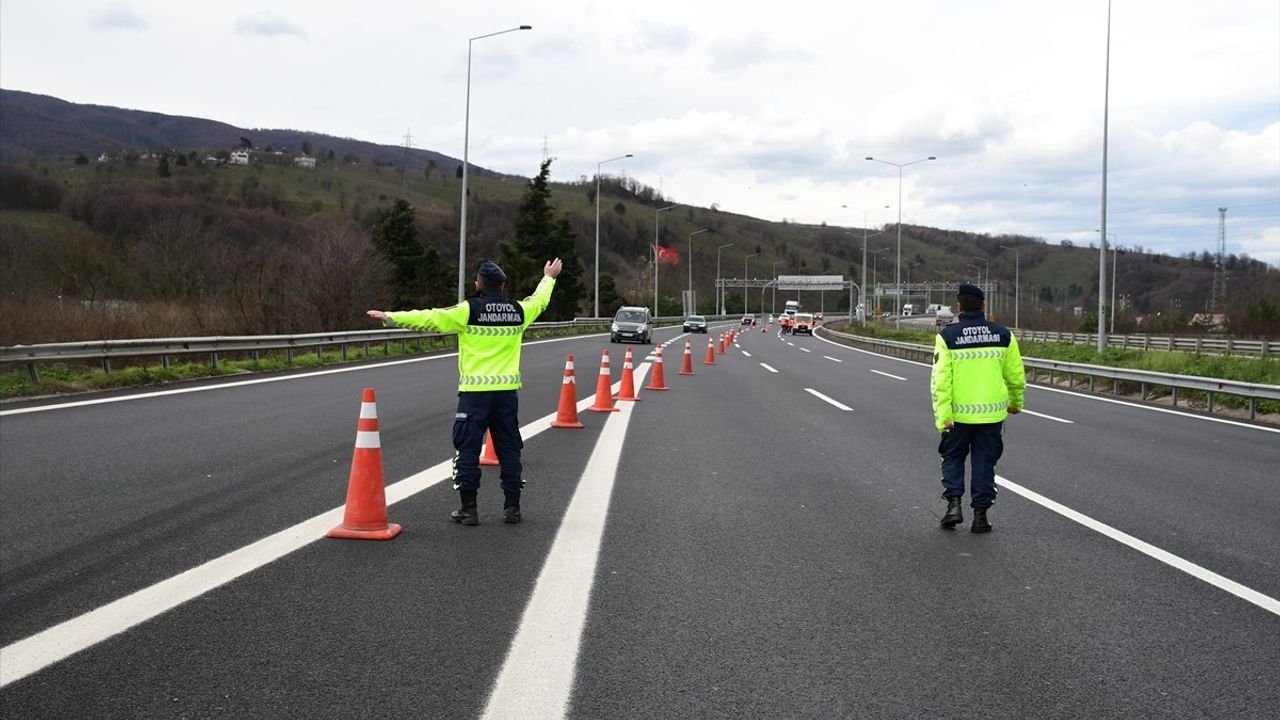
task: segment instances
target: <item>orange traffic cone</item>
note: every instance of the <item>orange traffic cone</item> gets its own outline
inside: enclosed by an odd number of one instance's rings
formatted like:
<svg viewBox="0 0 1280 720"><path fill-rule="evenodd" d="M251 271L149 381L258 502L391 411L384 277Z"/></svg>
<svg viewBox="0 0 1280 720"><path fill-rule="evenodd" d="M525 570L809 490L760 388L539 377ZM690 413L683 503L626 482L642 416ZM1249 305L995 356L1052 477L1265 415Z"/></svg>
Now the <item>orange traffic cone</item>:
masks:
<svg viewBox="0 0 1280 720"><path fill-rule="evenodd" d="M586 427L578 420L573 354L568 354L566 361L559 404L556 418L551 423L552 428L571 428L578 429Z"/></svg>
<svg viewBox="0 0 1280 720"><path fill-rule="evenodd" d="M602 356L596 395L594 404L587 410L595 412L615 412L620 410L613 406L611 391L611 374L608 349L604 349Z"/></svg>
<svg viewBox="0 0 1280 720"><path fill-rule="evenodd" d="M401 532L401 525L388 523L374 388L364 388L343 520L341 524L327 532L326 537L334 538L390 540Z"/></svg>
<svg viewBox="0 0 1280 720"><path fill-rule="evenodd" d="M714 343L710 338L708 342L704 365L716 365Z"/></svg>
<svg viewBox="0 0 1280 720"><path fill-rule="evenodd" d="M761 328L761 332L764 333L766 333L768 329L768 327L766 326L762 326Z"/></svg>
<svg viewBox="0 0 1280 720"><path fill-rule="evenodd" d="M636 396L634 385L633 362L632 350L629 346L624 353L624 361L618 401L639 401L640 399Z"/></svg>
<svg viewBox="0 0 1280 720"><path fill-rule="evenodd" d="M664 391L670 389L666 386L664 377L662 347L658 347L655 351L655 357L650 378L650 384L647 389L649 390Z"/></svg>
<svg viewBox="0 0 1280 720"><path fill-rule="evenodd" d="M695 374L693 368L692 361L691 344L691 340L686 340L683 359L682 368L679 372L680 375L686 375L691 376Z"/></svg>
<svg viewBox="0 0 1280 720"><path fill-rule="evenodd" d="M479 462L480 466L499 466L500 462L494 449L492 436L490 431L486 429L485 440Z"/></svg>
<svg viewBox="0 0 1280 720"><path fill-rule="evenodd" d="M721 336L718 349L718 355L724 355L726 346L731 342L730 338L725 336Z"/></svg>

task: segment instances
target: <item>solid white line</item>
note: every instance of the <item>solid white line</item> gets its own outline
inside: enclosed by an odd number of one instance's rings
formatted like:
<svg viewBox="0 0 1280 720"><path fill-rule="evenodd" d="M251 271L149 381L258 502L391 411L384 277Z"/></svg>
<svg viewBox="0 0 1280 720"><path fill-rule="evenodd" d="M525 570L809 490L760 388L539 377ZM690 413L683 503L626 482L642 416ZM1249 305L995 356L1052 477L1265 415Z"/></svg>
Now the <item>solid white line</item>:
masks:
<svg viewBox="0 0 1280 720"><path fill-rule="evenodd" d="M772 373L778 373L778 371L772 367L764 363L759 363L761 367L762 367Z"/></svg>
<svg viewBox="0 0 1280 720"><path fill-rule="evenodd" d="M818 398L844 411L852 411L853 409L811 388L805 388L806 391Z"/></svg>
<svg viewBox="0 0 1280 720"><path fill-rule="evenodd" d="M482 717L488 719L563 718L567 712L574 677L611 496L634 403L620 403L621 412L607 419L559 528L522 617L520 625L491 692Z"/></svg>
<svg viewBox="0 0 1280 720"><path fill-rule="evenodd" d="M1080 393L1057 388L1028 384L1026 388L1066 394L1079 398L1121 405L1136 409L1175 415L1187 418L1213 422L1272 433L1280 433L1280 428L1276 428L1225 419L1194 414L1166 408L1155 407L1097 395ZM818 336L820 340L847 350L885 359L931 368L931 364L877 353L846 345Z"/></svg>
<svg viewBox="0 0 1280 720"><path fill-rule="evenodd" d="M1061 423L1068 424L1074 424L1074 421L1068 420L1045 414L1024 409L1020 411L1022 414L1026 414L1047 419Z"/></svg>
<svg viewBox="0 0 1280 720"><path fill-rule="evenodd" d="M340 506L174 576L0 649L0 688L129 629L322 538L326 532L341 523L345 509ZM385 487L386 499L389 506L416 494L451 477L452 463L450 459ZM521 436L527 440L549 429L557 413L550 413L520 428ZM595 403L594 393L576 404L580 414ZM632 375L639 387L649 366L645 364ZM612 391L617 393L621 382L613 384ZM628 408L633 403L620 403L619 407Z"/></svg>
<svg viewBox="0 0 1280 720"><path fill-rule="evenodd" d="M870 369L870 372L891 378L901 381L907 381L907 378L888 373L873 369Z"/></svg>
<svg viewBox="0 0 1280 720"><path fill-rule="evenodd" d="M1276 615L1280 615L1280 600L1263 594L1173 554L1145 542L1017 484L997 474L996 480L1001 485L1033 502L1127 546L1234 595Z"/></svg>
<svg viewBox="0 0 1280 720"><path fill-rule="evenodd" d="M832 361L838 363L842 363L843 361L839 359L829 356L823 356L824 358Z"/></svg>

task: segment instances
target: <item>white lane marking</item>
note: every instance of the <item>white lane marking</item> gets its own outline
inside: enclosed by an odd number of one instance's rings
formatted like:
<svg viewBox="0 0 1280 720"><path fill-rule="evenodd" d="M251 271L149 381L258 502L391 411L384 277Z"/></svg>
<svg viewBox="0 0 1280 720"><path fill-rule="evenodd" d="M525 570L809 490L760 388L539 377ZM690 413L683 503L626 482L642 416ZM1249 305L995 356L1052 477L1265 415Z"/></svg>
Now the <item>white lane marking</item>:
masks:
<svg viewBox="0 0 1280 720"><path fill-rule="evenodd" d="M1234 595L1276 615L1280 615L1280 600L1270 597L1139 539L1063 505L998 475L996 479L999 484L1029 500L1116 541Z"/></svg>
<svg viewBox="0 0 1280 720"><path fill-rule="evenodd" d="M811 388L805 388L806 391L818 398L844 411L852 411L853 409Z"/></svg>
<svg viewBox="0 0 1280 720"><path fill-rule="evenodd" d="M786 343L790 346L794 347L794 343L789 341Z"/></svg>
<svg viewBox="0 0 1280 720"><path fill-rule="evenodd" d="M1126 406L1131 408L1181 416L1187 418L1213 422L1272 433L1280 433L1280 428L1252 424L1220 418L1194 414L1171 409L1135 403L1113 398L1084 394L1057 388L1028 384L1026 388L1066 394L1079 398ZM846 345L818 336L820 340L847 350L885 359L931 368L931 364L877 353Z"/></svg>
<svg viewBox="0 0 1280 720"><path fill-rule="evenodd" d="M804 352L808 353L812 351L811 350L807 348L801 347L800 349Z"/></svg>
<svg viewBox="0 0 1280 720"><path fill-rule="evenodd" d="M482 717L486 719L563 718L566 714L572 688L611 496L634 404L622 403L620 413L607 419L566 511L523 614L520 625L491 692Z"/></svg>
<svg viewBox="0 0 1280 720"><path fill-rule="evenodd" d="M870 369L870 372L891 378L901 381L907 381L907 378L888 373L873 369Z"/></svg>
<svg viewBox="0 0 1280 720"><path fill-rule="evenodd" d="M838 363L842 363L843 361L839 359L829 356L823 356L824 358L832 361Z"/></svg>
<svg viewBox="0 0 1280 720"><path fill-rule="evenodd" d="M744 350L743 353L744 356L748 357L752 357L750 353Z"/></svg>
<svg viewBox="0 0 1280 720"><path fill-rule="evenodd" d="M7 685L129 629L322 538L326 532L342 522L345 507L339 506L229 553L81 615L60 623L0 649L0 688ZM384 493L389 506L451 478L452 463L451 459L387 486ZM521 436L527 440L549 429L557 414L551 413L521 427ZM578 413L584 413L595 401L595 393L577 403ZM639 387L649 365L644 364L632 376ZM621 382L612 385L611 392L618 393ZM620 408L630 407L633 403L619 403Z"/></svg>
<svg viewBox="0 0 1280 720"><path fill-rule="evenodd" d="M778 370L764 363L759 363L761 367L762 367L772 373L778 373Z"/></svg>
<svg viewBox="0 0 1280 720"><path fill-rule="evenodd" d="M1069 420L1033 411L1028 410L1024 408L1019 412L1021 413L1043 418L1066 424L1074 424L1074 421Z"/></svg>

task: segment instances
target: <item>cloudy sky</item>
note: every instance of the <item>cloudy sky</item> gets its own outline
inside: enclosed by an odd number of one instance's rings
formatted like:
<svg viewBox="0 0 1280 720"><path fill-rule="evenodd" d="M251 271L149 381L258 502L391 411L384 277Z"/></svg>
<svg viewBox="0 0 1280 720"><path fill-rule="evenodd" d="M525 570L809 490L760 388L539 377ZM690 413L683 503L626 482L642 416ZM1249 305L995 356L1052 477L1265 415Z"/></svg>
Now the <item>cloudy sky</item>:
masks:
<svg viewBox="0 0 1280 720"><path fill-rule="evenodd" d="M415 146L462 156L468 39L529 23L533 28L473 42L470 160L499 171L530 176L549 147L557 180L594 174L598 162L631 152L635 157L604 166L659 188L675 200L771 219L862 226L864 209L893 206L870 214L871 225L897 220L898 169L863 159L868 155L899 163L938 158L903 170L903 222L990 233L1018 233L1088 244L1100 227L1107 0L899 0L873 3L700 1L411 2L318 3L301 1L5 0L0 6L0 86L76 101L211 118L246 127L297 128L397 145L409 129ZM1280 265L1280 4L1273 0L1115 0L1112 12L1108 229L1121 243L1175 254L1216 247L1219 206L1227 206L1227 248Z"/></svg>

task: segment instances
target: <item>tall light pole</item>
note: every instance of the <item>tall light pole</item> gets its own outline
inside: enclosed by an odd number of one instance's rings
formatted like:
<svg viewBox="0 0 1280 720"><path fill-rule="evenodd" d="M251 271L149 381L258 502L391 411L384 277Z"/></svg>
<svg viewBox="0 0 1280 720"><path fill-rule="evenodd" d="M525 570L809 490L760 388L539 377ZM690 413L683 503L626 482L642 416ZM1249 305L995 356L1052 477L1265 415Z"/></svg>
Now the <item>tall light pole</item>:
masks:
<svg viewBox="0 0 1280 720"><path fill-rule="evenodd" d="M596 175L597 183L595 202L596 227L595 234L594 304L594 312L593 317L600 317L599 306L599 268L600 214L600 194L601 166L607 163L632 157L632 153L601 161L597 165L597 171Z"/></svg>
<svg viewBox="0 0 1280 720"><path fill-rule="evenodd" d="M771 314L776 313L776 300L777 278L776 269L777 265L785 263L786 262L782 260L772 262L771 272L773 279L771 295Z"/></svg>
<svg viewBox="0 0 1280 720"><path fill-rule="evenodd" d="M865 160L878 162L897 167L899 176L899 194L897 232L897 252L895 285L897 300L897 310L895 314L895 326L900 328L901 302L901 241L902 187L902 168L916 164L936 160L935 155L905 163L896 163L868 156Z"/></svg>
<svg viewBox="0 0 1280 720"><path fill-rule="evenodd" d="M859 290L859 301L863 308L862 317L862 324L865 328L866 322L866 269L868 233L868 216L871 211L880 209L882 208L874 208L872 209L861 209L864 214L864 235L862 249L861 280L861 284ZM886 203L882 209L888 209L890 206Z"/></svg>
<svg viewBox="0 0 1280 720"><path fill-rule="evenodd" d="M517 27L497 32L470 38L468 42L466 97L464 121L464 157L462 167L461 214L460 223L459 257L458 278L458 303L464 299L467 274L466 263L468 185L469 135L469 106L471 71L472 43L476 40L517 31L533 29L530 25L522 25Z"/></svg>
<svg viewBox="0 0 1280 720"><path fill-rule="evenodd" d="M703 228L689 234L688 239L688 301L690 304L690 313L685 314L696 314L697 310L696 302L694 299L692 288L692 236L702 233L710 231L710 228Z"/></svg>
<svg viewBox="0 0 1280 720"><path fill-rule="evenodd" d="M972 256L972 259L980 261L984 263L985 270L985 274L980 274L980 279L982 283L984 295L989 289L989 261L987 258Z"/></svg>
<svg viewBox="0 0 1280 720"><path fill-rule="evenodd" d="M655 238L653 251L654 259L654 311L653 315L655 318L659 316L659 305L658 260L657 251L659 235L659 213L670 210L680 206L679 204L674 204L666 207L656 209L655 214Z"/></svg>
<svg viewBox="0 0 1280 720"><path fill-rule="evenodd" d="M1009 249L1015 251L1015 319L1014 326L1019 328L1020 292L1020 280L1019 276L1020 268L1020 257L1019 250L1013 247L1000 245L1004 249Z"/></svg>
<svg viewBox="0 0 1280 720"><path fill-rule="evenodd" d="M1107 171L1108 149L1109 101L1110 18L1111 14L1111 2L1108 0L1104 94L1104 115L1102 172L1101 215L1100 233L1101 237L1099 263L1099 299L1097 351L1101 353L1105 351L1107 344L1105 318L1106 275L1107 223Z"/></svg>
<svg viewBox="0 0 1280 720"><path fill-rule="evenodd" d="M716 279L716 294L718 315L724 315L723 288L719 287L720 283L720 268L721 250L735 245L735 243L729 243L718 246L717 250Z"/></svg>
<svg viewBox="0 0 1280 720"><path fill-rule="evenodd" d="M1110 325L1110 332L1114 333L1116 301L1116 270L1118 258L1118 235L1114 233L1106 233L1105 237L1117 240L1112 246L1112 267L1111 290Z"/></svg>
<svg viewBox="0 0 1280 720"><path fill-rule="evenodd" d="M748 277L748 261L750 258L758 256L760 253L757 252L744 256L744 284L743 288L744 294L744 314L750 311L748 308L749 302L748 289L746 284L746 280Z"/></svg>
<svg viewBox="0 0 1280 720"><path fill-rule="evenodd" d="M875 286L878 282L878 258L879 254L889 251L892 248L886 247L871 253L873 264L873 278L872 282ZM878 292L875 299L878 307ZM864 305L864 313L867 311Z"/></svg>

